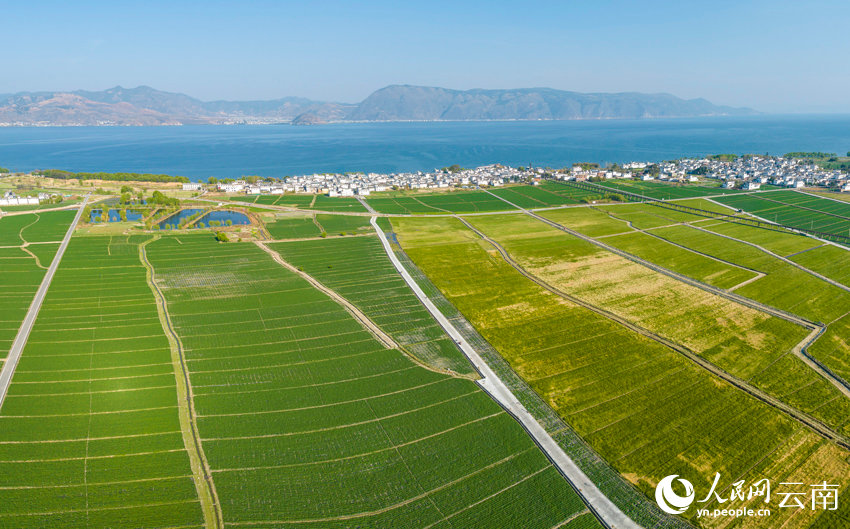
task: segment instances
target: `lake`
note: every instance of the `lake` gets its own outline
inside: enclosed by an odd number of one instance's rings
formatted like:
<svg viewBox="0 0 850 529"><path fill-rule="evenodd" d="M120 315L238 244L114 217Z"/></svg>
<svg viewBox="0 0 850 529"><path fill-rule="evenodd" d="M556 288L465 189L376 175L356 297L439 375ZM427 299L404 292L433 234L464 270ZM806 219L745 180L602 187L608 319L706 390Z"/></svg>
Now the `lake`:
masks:
<svg viewBox="0 0 850 529"><path fill-rule="evenodd" d="M244 175L274 176L350 171L393 172L427 171L457 163L465 167L499 163L513 166L564 167L576 162L619 163L631 161L653 161L718 153L759 153L782 154L792 151L823 151L844 154L850 151L850 115L763 115L759 116L662 119L511 122L440 122L354 123L313 126L270 125L238 126L0 128L0 165L18 171L53 168L82 172L145 172L188 176L194 180L206 180L209 176L237 178Z"/></svg>

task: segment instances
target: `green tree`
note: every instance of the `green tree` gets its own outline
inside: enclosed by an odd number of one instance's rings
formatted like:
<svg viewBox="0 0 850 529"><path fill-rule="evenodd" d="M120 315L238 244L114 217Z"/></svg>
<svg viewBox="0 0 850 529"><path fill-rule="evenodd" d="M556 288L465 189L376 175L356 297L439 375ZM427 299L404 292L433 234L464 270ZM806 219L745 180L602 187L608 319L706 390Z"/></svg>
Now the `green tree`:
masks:
<svg viewBox="0 0 850 529"><path fill-rule="evenodd" d="M232 226L233 224L232 220L231 219L227 219L225 222L226 226Z"/></svg>
<svg viewBox="0 0 850 529"><path fill-rule="evenodd" d="M205 224L203 222L199 222L198 225L198 226L200 229L204 229L205 228Z"/></svg>
<svg viewBox="0 0 850 529"><path fill-rule="evenodd" d="M120 190L120 193L124 194L125 193L132 193L133 191L134 190L130 187L126 185L123 185Z"/></svg>
<svg viewBox="0 0 850 529"><path fill-rule="evenodd" d="M320 236L323 238L326 238L328 236L327 232L322 232Z"/></svg>
<svg viewBox="0 0 850 529"><path fill-rule="evenodd" d="M213 185L217 184L218 183L218 179L216 177L212 176L208 178L208 184Z"/></svg>
<svg viewBox="0 0 850 529"><path fill-rule="evenodd" d="M220 242L229 242L229 239L225 232L217 232L216 235L216 239Z"/></svg>
<svg viewBox="0 0 850 529"><path fill-rule="evenodd" d="M121 209L120 212L120 217L122 221L127 221L127 214L126 209Z"/></svg>
<svg viewBox="0 0 850 529"><path fill-rule="evenodd" d="M108 210L104 209L101 215L101 222L105 223L109 222Z"/></svg>

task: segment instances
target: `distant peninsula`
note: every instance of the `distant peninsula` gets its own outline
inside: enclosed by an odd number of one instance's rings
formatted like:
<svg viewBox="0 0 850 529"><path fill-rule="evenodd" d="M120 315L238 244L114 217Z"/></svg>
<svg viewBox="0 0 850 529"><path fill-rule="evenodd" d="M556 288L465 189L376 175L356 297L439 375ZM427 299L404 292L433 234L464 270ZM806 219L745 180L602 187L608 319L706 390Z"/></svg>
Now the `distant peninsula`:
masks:
<svg viewBox="0 0 850 529"><path fill-rule="evenodd" d="M463 91L442 88L404 85L391 85L375 92L357 105L293 97L264 101L202 101L183 94L164 92L145 86L129 89L118 87L99 92L84 91L64 92L25 92L14 94L0 94L0 126L157 126L207 124L251 124L288 123L296 125L315 125L336 122L539 120L625 119L745 115L759 114L751 109L715 105L703 99L686 100L667 94L619 93L582 93L543 88L496 90L479 89Z"/></svg>

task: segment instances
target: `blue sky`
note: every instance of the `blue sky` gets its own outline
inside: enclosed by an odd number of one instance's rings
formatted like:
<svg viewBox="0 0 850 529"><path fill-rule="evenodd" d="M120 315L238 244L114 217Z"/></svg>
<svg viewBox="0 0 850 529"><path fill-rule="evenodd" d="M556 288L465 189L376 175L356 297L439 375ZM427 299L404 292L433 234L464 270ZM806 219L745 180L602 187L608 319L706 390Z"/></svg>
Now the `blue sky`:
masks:
<svg viewBox="0 0 850 529"><path fill-rule="evenodd" d="M0 38L0 93L47 90L102 90L117 85L128 87L147 85L162 90L186 93L200 99L270 99L292 95L354 103L387 84L417 84L461 89L484 88L549 87L584 92L667 92L685 98L705 97L714 103L750 107L769 112L850 112L850 41L845 30L850 10L848 1L617 1L395 1L157 2L79 2L3 2Z"/></svg>

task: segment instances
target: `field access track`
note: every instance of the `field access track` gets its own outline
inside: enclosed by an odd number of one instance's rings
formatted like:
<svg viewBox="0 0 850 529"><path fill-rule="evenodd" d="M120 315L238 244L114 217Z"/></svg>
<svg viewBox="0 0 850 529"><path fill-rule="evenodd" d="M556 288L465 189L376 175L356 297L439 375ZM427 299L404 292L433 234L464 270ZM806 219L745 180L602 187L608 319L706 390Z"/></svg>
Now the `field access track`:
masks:
<svg viewBox="0 0 850 529"><path fill-rule="evenodd" d="M312 524L323 527L368 526L400 527L501 526L591 528L600 526L591 512L518 424L471 381L422 368L396 349L388 349L341 305L253 244L219 244L206 234L164 237L145 246L156 283L165 298L173 327L183 344L201 439L221 503L225 524L234 526Z"/></svg>

